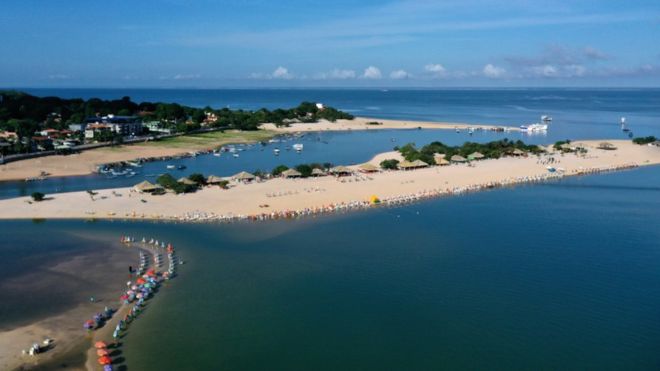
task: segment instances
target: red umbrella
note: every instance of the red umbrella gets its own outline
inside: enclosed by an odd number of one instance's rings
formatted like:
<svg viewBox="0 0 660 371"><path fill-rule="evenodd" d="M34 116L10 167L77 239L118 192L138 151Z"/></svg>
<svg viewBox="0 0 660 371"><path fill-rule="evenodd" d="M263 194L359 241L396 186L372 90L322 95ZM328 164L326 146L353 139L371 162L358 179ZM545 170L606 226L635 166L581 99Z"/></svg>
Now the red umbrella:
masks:
<svg viewBox="0 0 660 371"><path fill-rule="evenodd" d="M109 354L109 352L105 349L98 349L96 353L97 353L98 356L108 356Z"/></svg>
<svg viewBox="0 0 660 371"><path fill-rule="evenodd" d="M104 348L108 347L107 346L107 344L105 342L101 341L97 341L95 344L95 348L99 349Z"/></svg>
<svg viewBox="0 0 660 371"><path fill-rule="evenodd" d="M98 363L102 365L108 365L112 363L112 359L111 358L107 356L104 356L98 359Z"/></svg>

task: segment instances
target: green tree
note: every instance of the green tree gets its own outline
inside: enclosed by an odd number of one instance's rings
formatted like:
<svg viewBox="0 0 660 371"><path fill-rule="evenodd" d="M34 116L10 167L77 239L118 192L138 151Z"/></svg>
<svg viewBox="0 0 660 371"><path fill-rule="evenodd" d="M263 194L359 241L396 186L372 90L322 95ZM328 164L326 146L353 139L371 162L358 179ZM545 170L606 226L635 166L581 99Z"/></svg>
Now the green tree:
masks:
<svg viewBox="0 0 660 371"><path fill-rule="evenodd" d="M283 172L289 169L287 166L283 165L279 165L273 169L271 173L274 176L278 176Z"/></svg>
<svg viewBox="0 0 660 371"><path fill-rule="evenodd" d="M388 160L384 160L380 163L380 167L387 170L396 170L398 167L399 161L395 159L386 159Z"/></svg>
<svg viewBox="0 0 660 371"><path fill-rule="evenodd" d="M295 167L296 172L297 171L300 172L302 177L306 178L312 175L312 170L313 170L312 166L311 166L307 164L301 164Z"/></svg>
<svg viewBox="0 0 660 371"><path fill-rule="evenodd" d="M40 192L34 192L31 194L31 198L36 202L39 202L44 200L45 196L46 195Z"/></svg>
<svg viewBox="0 0 660 371"><path fill-rule="evenodd" d="M205 185L206 183L206 178L203 174L199 173L193 173L188 176L188 180L189 179L195 182L200 185Z"/></svg>

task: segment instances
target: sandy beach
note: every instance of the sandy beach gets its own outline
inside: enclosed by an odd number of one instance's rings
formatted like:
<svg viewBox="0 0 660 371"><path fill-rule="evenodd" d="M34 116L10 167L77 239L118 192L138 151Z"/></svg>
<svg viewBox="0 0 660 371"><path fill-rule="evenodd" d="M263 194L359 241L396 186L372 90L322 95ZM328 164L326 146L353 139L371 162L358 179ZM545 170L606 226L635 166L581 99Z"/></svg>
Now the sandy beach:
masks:
<svg viewBox="0 0 660 371"><path fill-rule="evenodd" d="M65 156L57 155L19 161L0 165L0 181L21 180L39 176L43 171L55 177L85 175L93 173L99 165L103 164L134 160L140 158L152 158L183 155L196 151L202 151L211 150L223 145L252 142L279 134L289 134L298 132L325 131L373 130L394 129L412 129L420 127L430 129L453 129L457 127L463 129L469 127L488 129L493 129L495 126L452 123L403 121L361 118L357 118L353 120L339 120L335 122L322 121L318 123L306 124L293 124L289 127L277 127L273 124L266 124L262 125L263 132L230 132L226 135L211 138L207 135L179 137L171 141L165 141L99 148ZM365 125L371 121L378 121L384 125Z"/></svg>
<svg viewBox="0 0 660 371"><path fill-rule="evenodd" d="M4 370L40 368L51 365L55 368L67 363L67 369L84 369L85 353L90 344L93 334L87 334L82 326L83 322L102 310L106 306L117 308L118 303L117 299L122 292L128 265L137 266L138 254L135 250L128 249L115 244L111 246L92 239L83 238L96 246L83 253L66 257L42 267L38 266L20 275L0 283L0 289L5 300L14 300L11 292L22 293L42 302L33 304L25 303L14 305L47 305L45 313L30 317L15 325L5 324L0 332L0 369ZM51 349L36 356L22 355L22 350L28 349L33 343L40 343L47 338L55 340ZM89 301L94 296L94 302Z"/></svg>
<svg viewBox="0 0 660 371"><path fill-rule="evenodd" d="M406 120L398 120L362 117L357 117L352 120L339 120L335 122L322 121L317 123L296 123L286 127L278 127L273 124L263 124L262 128L283 133L310 132L311 131L340 131L363 130L380 130L403 129L415 129L419 128L430 129L453 130L457 128L461 130L471 128L476 129L493 130L497 128L501 128L510 131L519 131L518 126L508 125L493 125L462 123L448 122L437 122ZM367 125L371 122L376 122L381 125Z"/></svg>
<svg viewBox="0 0 660 371"><path fill-rule="evenodd" d="M207 187L193 194L155 196L137 193L130 188L101 190L93 199L85 192L54 194L51 200L35 203L24 197L0 201L0 219L45 218L85 218L187 220L221 219L266 214L278 214L294 211L301 213L334 205L344 205L367 202L372 196L385 200L430 193L449 193L464 189L477 189L491 185L505 185L543 179L547 177L568 176L656 164L660 164L660 148L636 145L628 141L609 141L616 146L617 150L602 150L596 148L601 140L572 143L589 149L585 157L574 154L547 154L540 160L534 156L519 158L511 157L473 162L471 166L462 164L405 171L389 171L336 178L331 176L302 179L276 179L248 184L236 183L227 191L216 187ZM550 174L543 160L553 156L557 161L552 165L564 171ZM377 164L383 159L396 157L395 152L376 155L371 162Z"/></svg>

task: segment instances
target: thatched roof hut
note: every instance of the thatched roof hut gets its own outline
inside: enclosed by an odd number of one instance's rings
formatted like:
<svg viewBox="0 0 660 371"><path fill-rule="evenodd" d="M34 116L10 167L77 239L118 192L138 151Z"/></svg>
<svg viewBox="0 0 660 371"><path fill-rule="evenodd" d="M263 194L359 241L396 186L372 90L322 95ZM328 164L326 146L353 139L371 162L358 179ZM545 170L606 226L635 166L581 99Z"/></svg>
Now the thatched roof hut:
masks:
<svg viewBox="0 0 660 371"><path fill-rule="evenodd" d="M379 168L378 167L374 165L369 163L366 163L358 166L359 171L367 173L375 172L379 171Z"/></svg>
<svg viewBox="0 0 660 371"><path fill-rule="evenodd" d="M398 164L399 169L407 170L419 168L428 167L427 163L419 159L411 162L409 161L403 161Z"/></svg>
<svg viewBox="0 0 660 371"><path fill-rule="evenodd" d="M243 171L241 171L233 176L232 179L239 181L251 181L255 179L255 177L253 174Z"/></svg>
<svg viewBox="0 0 660 371"><path fill-rule="evenodd" d="M466 161L468 160L459 155L453 155L450 159L451 162L460 163L468 162Z"/></svg>
<svg viewBox="0 0 660 371"><path fill-rule="evenodd" d="M287 178L301 177L302 175L301 173L294 169L288 169L284 171L281 174L282 177Z"/></svg>
<svg viewBox="0 0 660 371"><path fill-rule="evenodd" d="M412 162L405 160L400 162L397 165L399 169L401 169L406 170L414 168L414 166Z"/></svg>
<svg viewBox="0 0 660 371"><path fill-rule="evenodd" d="M179 179L178 178L177 182L186 185L197 185L197 183L193 181L186 177L183 177Z"/></svg>
<svg viewBox="0 0 660 371"><path fill-rule="evenodd" d="M337 166L330 169L329 172L336 175L344 175L353 173L353 171L349 168L345 166Z"/></svg>
<svg viewBox="0 0 660 371"><path fill-rule="evenodd" d="M606 150L615 150L618 148L611 143L607 142L601 142L598 146L597 148L599 149Z"/></svg>
<svg viewBox="0 0 660 371"><path fill-rule="evenodd" d="M421 160L418 159L412 162L412 164L417 168L421 168L430 166L429 165L429 164Z"/></svg>
<svg viewBox="0 0 660 371"><path fill-rule="evenodd" d="M153 192L162 188L158 185L155 185L146 180L134 185L134 189L139 192L145 192L150 193L148 192Z"/></svg>
<svg viewBox="0 0 660 371"><path fill-rule="evenodd" d="M517 148L513 150L511 154L514 156L523 156L527 153Z"/></svg>
<svg viewBox="0 0 660 371"><path fill-rule="evenodd" d="M224 180L223 178L213 175L209 175L206 180L208 184L217 184L223 182Z"/></svg>
<svg viewBox="0 0 660 371"><path fill-rule="evenodd" d="M468 159L472 161L473 160L479 160L485 158L485 157L482 153L478 152L471 153L473 154L468 155Z"/></svg>
<svg viewBox="0 0 660 371"><path fill-rule="evenodd" d="M327 175L326 172L321 169L317 168L314 168L312 171L312 176L323 176Z"/></svg>
<svg viewBox="0 0 660 371"><path fill-rule="evenodd" d="M447 159L443 158L440 158L435 160L437 165L441 166L445 166L450 164L450 163Z"/></svg>

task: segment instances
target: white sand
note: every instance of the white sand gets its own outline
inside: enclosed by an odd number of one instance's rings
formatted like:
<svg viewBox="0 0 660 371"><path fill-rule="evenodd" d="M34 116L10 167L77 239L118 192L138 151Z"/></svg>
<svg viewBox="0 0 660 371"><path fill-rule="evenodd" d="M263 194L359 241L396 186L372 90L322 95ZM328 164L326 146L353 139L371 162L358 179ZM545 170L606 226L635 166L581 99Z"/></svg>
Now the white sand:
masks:
<svg viewBox="0 0 660 371"><path fill-rule="evenodd" d="M418 129L416 128L452 130L457 128L462 130L469 128L489 130L497 128L505 128L510 131L519 131L519 128L507 125L493 125L444 122L436 122L405 120L396 120L373 118L357 117L352 120L338 120L335 122L322 121L317 123L300 123L292 124L287 127L278 127L273 124L263 124L261 127L265 129L287 133L317 131L340 131L363 130L405 129ZM368 122L378 122L383 125L367 125Z"/></svg>
<svg viewBox="0 0 660 371"><path fill-rule="evenodd" d="M519 177L534 177L549 174L546 165L537 163L537 157L519 158L508 158L476 162L474 168L463 164L406 171L391 171L359 176L360 181L356 181L357 177L340 178L328 177L301 179L277 179L251 184L237 184L229 190L223 190L216 187L208 187L193 194L155 196L138 194L127 188L100 191L93 202L85 191L51 195L54 199L37 203L28 203L29 199L25 197L4 200L0 201L0 219L33 218L96 218L175 219L184 217L188 213L223 215L254 215L264 213L280 212L322 207L332 204L366 201L374 194L382 199L432 190L482 185L488 183L505 183ZM613 152L595 148L600 141L579 142L590 150L585 158L574 154L554 155L560 162L552 166L564 168L566 175L573 175L589 169L607 170L616 167L660 164L660 148L636 145L628 141L609 141L619 148ZM372 162L378 163L380 158L392 158L392 153L377 155ZM121 197L114 196L113 192L121 193ZM267 197L274 192L278 197ZM259 207L265 204L269 207Z"/></svg>

